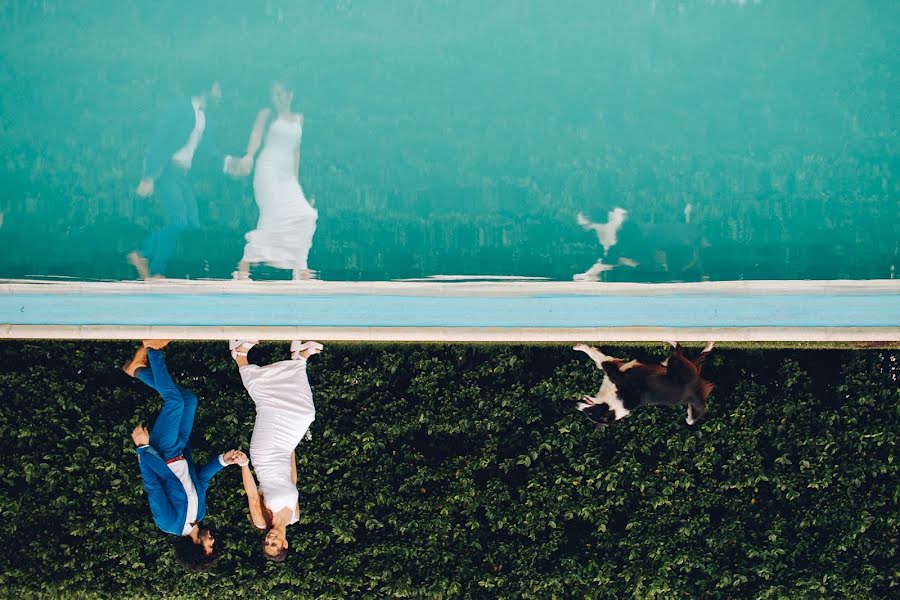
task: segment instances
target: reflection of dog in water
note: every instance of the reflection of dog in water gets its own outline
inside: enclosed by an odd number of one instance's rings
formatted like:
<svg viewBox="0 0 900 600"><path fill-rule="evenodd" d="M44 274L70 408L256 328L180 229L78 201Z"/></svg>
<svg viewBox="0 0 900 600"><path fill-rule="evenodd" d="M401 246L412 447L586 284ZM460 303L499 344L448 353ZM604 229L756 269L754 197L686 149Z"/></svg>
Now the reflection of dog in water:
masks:
<svg viewBox="0 0 900 600"><path fill-rule="evenodd" d="M595 232L604 252L594 265L583 273L576 274L573 279L577 281L598 281L603 273L621 267L638 268L647 273L665 273L671 279L698 278L702 273L700 249L708 246L698 226L691 223L692 205L688 204L684 210L684 221L658 224L636 222L625 208L617 207L607 213L607 223L594 223L581 213L577 215L577 223L586 230Z"/></svg>
<svg viewBox="0 0 900 600"><path fill-rule="evenodd" d="M581 344L574 346L574 350L586 353L605 374L601 387L595 396L584 395L575 408L582 412L599 428L612 424L627 416L639 406L657 404L674 406L686 404L688 408L686 422L692 426L706 413L706 401L714 385L701 377L702 366L714 346L713 342L708 343L697 358L692 361L684 356L682 347L676 342L670 342L673 347L673 353L659 365L646 364L635 360L626 361L606 355L596 348Z"/></svg>

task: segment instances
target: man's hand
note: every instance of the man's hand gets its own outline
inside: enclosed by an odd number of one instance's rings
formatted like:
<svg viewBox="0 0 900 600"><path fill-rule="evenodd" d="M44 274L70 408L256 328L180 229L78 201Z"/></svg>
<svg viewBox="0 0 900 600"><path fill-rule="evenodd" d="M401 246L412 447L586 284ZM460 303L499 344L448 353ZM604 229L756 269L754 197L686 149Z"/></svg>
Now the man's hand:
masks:
<svg viewBox="0 0 900 600"><path fill-rule="evenodd" d="M141 424L139 424L132 430L131 436L135 446L141 446L149 444L149 433L148 429Z"/></svg>
<svg viewBox="0 0 900 600"><path fill-rule="evenodd" d="M137 192L138 196L145 198L151 196L154 192L154 181L151 177L142 179L137 187Z"/></svg>
<svg viewBox="0 0 900 600"><path fill-rule="evenodd" d="M232 465L236 464L243 467L249 464L249 460L244 452L234 449L236 450L230 450L223 454L223 458L226 464Z"/></svg>

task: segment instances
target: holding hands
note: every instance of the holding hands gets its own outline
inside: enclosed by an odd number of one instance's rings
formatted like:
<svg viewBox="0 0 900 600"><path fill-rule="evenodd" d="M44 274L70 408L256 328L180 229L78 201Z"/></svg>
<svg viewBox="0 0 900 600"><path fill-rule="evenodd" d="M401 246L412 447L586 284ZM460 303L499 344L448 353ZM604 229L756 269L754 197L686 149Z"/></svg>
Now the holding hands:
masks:
<svg viewBox="0 0 900 600"><path fill-rule="evenodd" d="M245 453L239 450L234 449L228 451L223 454L223 459L226 464L231 465L237 465L243 467L249 465L249 460Z"/></svg>
<svg viewBox="0 0 900 600"><path fill-rule="evenodd" d="M227 156L225 162L225 173L232 176L239 177L243 177L247 176L252 172L253 164L253 157L250 155L246 155L242 157Z"/></svg>

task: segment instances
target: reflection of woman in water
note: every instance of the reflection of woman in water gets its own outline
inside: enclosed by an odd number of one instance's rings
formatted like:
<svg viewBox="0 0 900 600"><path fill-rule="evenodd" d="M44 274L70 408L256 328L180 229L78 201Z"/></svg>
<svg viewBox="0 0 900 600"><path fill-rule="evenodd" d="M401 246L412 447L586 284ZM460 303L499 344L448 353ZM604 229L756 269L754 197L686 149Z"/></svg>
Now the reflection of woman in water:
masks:
<svg viewBox="0 0 900 600"><path fill-rule="evenodd" d="M260 110L248 143L247 157L254 157L265 134L265 142L256 164L253 182L254 193L259 212L257 227L245 235L246 243L235 277L239 279L248 279L251 265L262 263L278 268L291 269L293 279L310 279L314 273L308 268L307 259L316 227L317 211L306 199L298 179L303 116L290 110L293 94L280 83L274 83L271 89L271 95L276 114L270 121L271 109Z"/></svg>
<svg viewBox="0 0 900 600"><path fill-rule="evenodd" d="M306 369L308 357L321 351L322 345L316 342L293 342L291 360L277 362L261 367L248 363L246 356L254 341L232 340L230 344L232 355L238 365L243 383L255 404L256 414L250 447L250 459L259 482L258 488L248 465L242 465L242 479L247 496L250 518L255 527L264 531L263 552L269 560L284 561L288 548L285 527L299 521L299 512L295 448L304 437L315 417L315 410Z"/></svg>

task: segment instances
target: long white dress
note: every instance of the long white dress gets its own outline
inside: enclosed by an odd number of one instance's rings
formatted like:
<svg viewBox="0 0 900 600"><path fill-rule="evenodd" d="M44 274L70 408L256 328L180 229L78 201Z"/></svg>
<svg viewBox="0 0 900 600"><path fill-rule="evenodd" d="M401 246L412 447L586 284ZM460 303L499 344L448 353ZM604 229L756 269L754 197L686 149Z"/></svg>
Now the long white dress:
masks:
<svg viewBox="0 0 900 600"><path fill-rule="evenodd" d="M291 456L316 417L312 394L307 374L307 360L300 358L295 360L281 361L264 366L246 365L240 368L240 374L244 385L256 405L256 417L250 445L250 459L254 469L267 507L274 513L286 507L297 509L298 491L291 477ZM299 517L295 509L291 523L296 523Z"/></svg>
<svg viewBox="0 0 900 600"><path fill-rule="evenodd" d="M318 212L307 201L294 171L294 155L300 145L302 134L302 125L299 119L294 121L277 118L270 124L265 137L263 148L255 164L253 187L259 214L257 227L245 235L246 242L242 261L253 264L264 263L277 268L290 269L308 269L307 260L315 231Z"/></svg>

